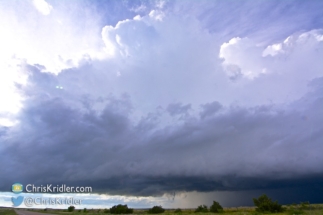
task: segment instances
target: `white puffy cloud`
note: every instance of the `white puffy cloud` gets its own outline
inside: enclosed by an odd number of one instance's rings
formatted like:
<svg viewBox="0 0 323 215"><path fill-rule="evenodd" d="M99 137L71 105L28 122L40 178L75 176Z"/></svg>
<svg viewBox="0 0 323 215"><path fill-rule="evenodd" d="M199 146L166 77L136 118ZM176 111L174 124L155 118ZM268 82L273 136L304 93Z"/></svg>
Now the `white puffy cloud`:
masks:
<svg viewBox="0 0 323 215"><path fill-rule="evenodd" d="M280 53L283 53L282 46L282 44L272 44L274 45L269 45L263 52L262 56L264 57L268 55L270 55L274 56Z"/></svg>
<svg viewBox="0 0 323 215"><path fill-rule="evenodd" d="M263 52L262 56L265 57L268 55L274 56L279 55L281 55L276 57L286 56L301 57L300 55L306 56L309 57L317 57L314 55L315 51L318 55L321 48L323 39L323 31L322 29L318 29L298 34L292 35L285 39L283 42L271 45L268 46Z"/></svg>
<svg viewBox="0 0 323 215"><path fill-rule="evenodd" d="M256 44L247 38L242 39L238 37L239 38L233 38L227 43L222 44L220 50L219 57L224 59L223 65L225 70L230 78L234 79L240 75L242 75L250 79L253 79L260 75L260 74L265 73L265 69L263 66L263 60L261 55L262 49L261 47L257 47Z"/></svg>
<svg viewBox="0 0 323 215"><path fill-rule="evenodd" d="M284 42L275 44L265 47L257 45L247 38L233 38L227 43L222 43L220 50L219 57L224 60L222 64L229 76L236 74L238 69L244 77L252 79L267 71L283 74L287 73L291 76L291 73L298 73L298 75L308 75L308 71L303 71L300 69L309 66L309 61L311 61L310 70L311 77L309 79L313 78L322 74L318 69L319 57L322 57L323 32L320 28L319 30L314 30L300 34L293 35L287 38ZM287 71L282 71L287 69Z"/></svg>
<svg viewBox="0 0 323 215"><path fill-rule="evenodd" d="M152 10L149 14L149 16L155 19L155 20L162 21L165 15L164 14L164 13L160 11Z"/></svg>
<svg viewBox="0 0 323 215"><path fill-rule="evenodd" d="M322 43L323 31L320 29L307 32L297 35L293 35L284 40L284 42L270 45L266 47L258 45L247 38L233 38L227 43L222 43L220 50L219 57L223 59L223 65L226 72L231 76L237 73L237 69L245 77L253 79L269 70L270 71L283 74L289 71L281 71L287 67L293 68L293 72L304 73L300 71L298 66L295 68L295 63L302 67L306 66L310 66L309 70L313 70L309 73L318 75L322 74L316 68L321 65L317 57L322 48ZM312 60L314 64L309 64L308 60Z"/></svg>
<svg viewBox="0 0 323 215"><path fill-rule="evenodd" d="M152 111L159 105L167 107L169 103L179 102L199 104L201 102L206 102L214 89L215 81L222 85L221 80L225 80L225 76L221 73L215 71L218 61L216 58L217 52L217 42L214 37L200 27L196 19L192 18L183 18L175 17L170 14L165 14L162 21L154 15L155 11L146 16L137 16L133 19L121 21L115 26L105 26L102 31L102 35L107 47L114 51L114 61L117 68L114 74L119 74L118 84L114 84L114 89L120 93L123 91L136 92L132 96L136 104L142 112ZM203 82L208 84L199 84ZM208 93L200 93L203 91Z"/></svg>
<svg viewBox="0 0 323 215"><path fill-rule="evenodd" d="M262 45L258 45L250 39L246 38L233 38L228 42L221 45L219 56L223 61L222 66L229 79L236 81L232 84L239 90L237 92L240 97L249 92L257 92L258 102L262 99L262 102L267 101L278 103L285 103L297 98L306 92L306 86L309 80L322 76L323 65L320 59L323 49L322 34L323 36L322 28L310 31L299 34L295 34L290 36L282 42L266 46ZM248 96L249 102L256 102L257 98Z"/></svg>
<svg viewBox="0 0 323 215"><path fill-rule="evenodd" d="M33 0L33 3L35 7L38 11L44 15L49 15L51 11L54 8L51 5L44 0Z"/></svg>

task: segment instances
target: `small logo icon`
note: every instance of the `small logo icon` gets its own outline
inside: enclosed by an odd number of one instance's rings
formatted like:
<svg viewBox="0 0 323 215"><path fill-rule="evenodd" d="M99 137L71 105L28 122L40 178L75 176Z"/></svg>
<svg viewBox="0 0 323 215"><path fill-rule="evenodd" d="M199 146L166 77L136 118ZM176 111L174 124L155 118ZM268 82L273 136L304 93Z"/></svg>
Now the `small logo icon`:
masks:
<svg viewBox="0 0 323 215"><path fill-rule="evenodd" d="M12 185L12 192L17 194L22 192L23 190L23 185L19 183L16 183Z"/></svg>
<svg viewBox="0 0 323 215"><path fill-rule="evenodd" d="M17 206L21 205L24 199L24 197L23 196L19 196L15 198L13 197L11 198L13 205L13 206L17 207Z"/></svg>

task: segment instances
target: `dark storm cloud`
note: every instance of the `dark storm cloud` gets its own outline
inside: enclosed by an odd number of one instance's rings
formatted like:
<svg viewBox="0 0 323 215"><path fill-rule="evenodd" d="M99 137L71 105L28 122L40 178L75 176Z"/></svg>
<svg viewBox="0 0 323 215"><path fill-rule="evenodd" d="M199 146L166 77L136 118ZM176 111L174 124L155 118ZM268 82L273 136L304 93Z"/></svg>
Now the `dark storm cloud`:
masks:
<svg viewBox="0 0 323 215"><path fill-rule="evenodd" d="M81 184L85 186L93 186L96 192L108 192L114 194L158 195L167 192L189 191L246 190L315 185L322 189L323 160L321 155L322 149L322 116L323 104L322 91L323 79L315 79L309 84L310 92L287 107L278 107L265 105L248 108L238 106L224 107L218 102L204 104L198 118L187 117L182 124L163 126L160 118L168 112L175 117L179 114L186 114L192 106L178 103L170 104L166 110L160 109L158 114L150 113L136 121L131 118L134 110L130 95L96 97L90 94L82 97L77 90L58 89L55 87L73 76L73 70L68 70L57 76L46 73L41 73L37 67L27 66L29 73L28 85L19 87L25 96L24 106L19 115L20 124L9 128L1 128L0 162L5 164L0 167L1 190L8 190L13 182L41 184L52 183Z"/></svg>

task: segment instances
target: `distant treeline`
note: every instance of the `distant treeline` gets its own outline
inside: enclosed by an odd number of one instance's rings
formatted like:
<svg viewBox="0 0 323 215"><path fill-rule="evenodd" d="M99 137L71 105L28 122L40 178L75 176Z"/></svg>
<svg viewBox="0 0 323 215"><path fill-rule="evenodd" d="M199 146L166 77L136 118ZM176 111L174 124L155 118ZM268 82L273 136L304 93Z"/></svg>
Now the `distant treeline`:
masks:
<svg viewBox="0 0 323 215"><path fill-rule="evenodd" d="M258 213L278 213L283 212L288 209L277 202L279 201L274 201L266 195L264 194L257 198L253 198L254 205L256 206L255 212ZM109 209L99 210L96 211L100 212L114 214L132 214L134 211L134 209L130 208L126 205L118 204ZM198 206L195 210L196 213L203 213L207 212L216 213L224 213L223 207L217 201L213 201L213 204L209 207L202 205ZM294 215L303 213L303 210L306 210L310 208L310 202L301 202L299 205L293 204L289 207L287 212ZM161 206L154 206L147 211L147 213L152 214L164 213L165 209ZM75 206L71 206L67 208L67 212L71 212L75 211ZM78 212L86 213L90 211L85 208L82 210L78 210ZM179 208L174 210L174 213L182 213L182 210Z"/></svg>

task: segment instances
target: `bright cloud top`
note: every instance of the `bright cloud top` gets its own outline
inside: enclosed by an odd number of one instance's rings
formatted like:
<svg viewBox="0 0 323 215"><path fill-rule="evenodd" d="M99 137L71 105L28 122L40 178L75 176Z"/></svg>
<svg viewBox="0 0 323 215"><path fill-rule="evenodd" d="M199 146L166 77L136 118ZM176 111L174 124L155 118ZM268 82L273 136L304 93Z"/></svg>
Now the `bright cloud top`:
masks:
<svg viewBox="0 0 323 215"><path fill-rule="evenodd" d="M258 46L247 38L233 38L228 43L224 43L221 47L219 57L224 59L223 65L225 70L231 79L235 79L241 76L248 78L253 79L267 72L282 73L281 68L287 66L295 66L294 68L288 69L294 71L301 65L311 66L310 72L312 73L310 79L319 76L322 65L319 61L320 53L322 49L322 36L323 31L321 30L314 30L297 35L290 36L283 41L285 42L270 45L265 48L260 46ZM312 62L317 65L309 65L305 56L312 56ZM279 66L280 68L274 68Z"/></svg>
<svg viewBox="0 0 323 215"><path fill-rule="evenodd" d="M49 15L51 11L54 8L44 0L33 0L33 3L35 7L38 11L44 15Z"/></svg>

